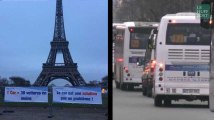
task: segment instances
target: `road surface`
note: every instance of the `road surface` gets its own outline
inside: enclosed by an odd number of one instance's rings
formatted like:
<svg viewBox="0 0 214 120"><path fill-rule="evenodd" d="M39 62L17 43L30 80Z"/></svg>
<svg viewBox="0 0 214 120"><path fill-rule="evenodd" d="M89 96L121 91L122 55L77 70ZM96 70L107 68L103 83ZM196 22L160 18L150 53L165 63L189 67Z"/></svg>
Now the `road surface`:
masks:
<svg viewBox="0 0 214 120"><path fill-rule="evenodd" d="M143 96L140 90L128 91L123 91L115 88L114 80L113 82L113 120L214 120L214 112L211 112L208 107L206 102L202 102L198 101L188 102L184 100L183 101L175 102L173 101L171 106L169 107L155 107L153 104L153 98L150 98Z"/></svg>

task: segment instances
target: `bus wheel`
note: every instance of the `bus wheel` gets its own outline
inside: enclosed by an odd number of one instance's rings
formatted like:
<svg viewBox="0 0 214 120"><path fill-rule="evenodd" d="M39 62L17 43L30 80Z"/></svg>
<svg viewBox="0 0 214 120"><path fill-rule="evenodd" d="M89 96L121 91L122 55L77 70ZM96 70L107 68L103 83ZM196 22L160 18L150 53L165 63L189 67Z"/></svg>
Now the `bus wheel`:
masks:
<svg viewBox="0 0 214 120"><path fill-rule="evenodd" d="M154 99L154 105L157 106L161 106L162 104L162 99L158 96L157 95Z"/></svg>
<svg viewBox="0 0 214 120"><path fill-rule="evenodd" d="M169 99L165 99L164 102L164 106L170 106L171 104L171 100Z"/></svg>

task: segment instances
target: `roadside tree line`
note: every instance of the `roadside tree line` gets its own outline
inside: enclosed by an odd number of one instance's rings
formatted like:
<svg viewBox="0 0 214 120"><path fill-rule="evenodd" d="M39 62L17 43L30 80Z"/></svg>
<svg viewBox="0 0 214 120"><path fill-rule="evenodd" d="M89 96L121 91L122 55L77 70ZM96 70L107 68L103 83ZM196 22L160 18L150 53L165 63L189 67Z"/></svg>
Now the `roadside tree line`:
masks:
<svg viewBox="0 0 214 120"><path fill-rule="evenodd" d="M160 18L165 15L168 14L172 14L180 12L196 12L196 5L200 4L201 0L157 0L113 0L113 22L122 21L122 22L129 21L145 21L149 22L151 21L156 22L160 21Z"/></svg>
<svg viewBox="0 0 214 120"><path fill-rule="evenodd" d="M25 79L26 78L24 78L17 76L12 76L8 78L10 79L6 78L2 78L0 75L0 86L31 86L30 81Z"/></svg>

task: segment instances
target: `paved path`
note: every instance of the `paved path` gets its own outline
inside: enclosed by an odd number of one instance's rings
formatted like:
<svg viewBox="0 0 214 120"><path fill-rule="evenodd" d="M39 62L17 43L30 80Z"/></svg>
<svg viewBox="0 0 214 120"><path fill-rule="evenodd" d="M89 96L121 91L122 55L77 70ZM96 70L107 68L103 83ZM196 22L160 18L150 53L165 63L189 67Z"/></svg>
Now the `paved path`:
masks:
<svg viewBox="0 0 214 120"><path fill-rule="evenodd" d="M98 108L100 109L90 108L63 108L57 107L59 108L53 108L53 113L54 117L52 118L48 118L49 114L49 108L35 107L9 107L5 108L0 108L0 113L2 113L2 115L0 115L0 120L106 120L107 118L105 115L106 110L104 109ZM14 113L3 113L2 111L6 109L8 111L14 111Z"/></svg>

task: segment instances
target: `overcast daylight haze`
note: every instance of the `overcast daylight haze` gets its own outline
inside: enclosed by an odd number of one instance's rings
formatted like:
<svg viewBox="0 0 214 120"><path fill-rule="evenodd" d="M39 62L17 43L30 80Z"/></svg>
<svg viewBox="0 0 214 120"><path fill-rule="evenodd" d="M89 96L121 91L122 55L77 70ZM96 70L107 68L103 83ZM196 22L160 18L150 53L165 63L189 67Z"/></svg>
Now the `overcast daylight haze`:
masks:
<svg viewBox="0 0 214 120"><path fill-rule="evenodd" d="M42 70L42 64L46 62L51 48L50 43L53 38L56 7L56 0L0 0L0 74L1 78L8 78L12 76L19 76L29 80L33 84ZM100 80L108 74L108 34L107 30L108 22L108 0L63 0L63 9L65 32L67 41L69 41L69 50L73 60L78 66L78 70L85 80L87 82L93 80ZM57 57L57 62L62 60L59 53Z"/></svg>

